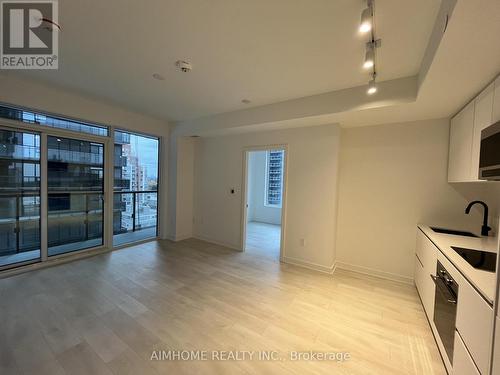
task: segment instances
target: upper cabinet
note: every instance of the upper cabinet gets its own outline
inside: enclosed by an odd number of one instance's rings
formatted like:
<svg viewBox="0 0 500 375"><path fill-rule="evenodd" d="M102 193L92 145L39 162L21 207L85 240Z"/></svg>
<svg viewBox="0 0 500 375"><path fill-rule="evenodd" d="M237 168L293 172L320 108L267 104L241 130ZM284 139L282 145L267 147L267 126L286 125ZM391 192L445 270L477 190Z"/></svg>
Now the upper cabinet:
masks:
<svg viewBox="0 0 500 375"><path fill-rule="evenodd" d="M475 102L472 101L459 113L451 120L449 152L448 179L449 182L461 182L470 180L471 160L471 155L473 131L474 113Z"/></svg>
<svg viewBox="0 0 500 375"><path fill-rule="evenodd" d="M494 94L493 111L493 115L492 122L495 123L499 121L500 121L500 76L496 79L495 83Z"/></svg>
<svg viewBox="0 0 500 375"><path fill-rule="evenodd" d="M493 124L492 118L494 87L494 83L491 83L475 100L475 107L473 131L472 146L470 178L473 181L478 180L479 172L479 161L481 137L481 131L492 124Z"/></svg>
<svg viewBox="0 0 500 375"><path fill-rule="evenodd" d="M451 120L450 133L448 174L448 182L469 182L480 181L478 178L481 132L483 129L500 120L500 75L496 80L487 87Z"/></svg>

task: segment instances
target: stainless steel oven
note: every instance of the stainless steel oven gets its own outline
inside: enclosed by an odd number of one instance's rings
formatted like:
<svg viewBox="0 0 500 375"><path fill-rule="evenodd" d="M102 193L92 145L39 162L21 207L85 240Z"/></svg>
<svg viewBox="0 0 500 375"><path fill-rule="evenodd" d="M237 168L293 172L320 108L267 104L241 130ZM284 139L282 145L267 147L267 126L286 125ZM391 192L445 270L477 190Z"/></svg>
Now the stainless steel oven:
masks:
<svg viewBox="0 0 500 375"><path fill-rule="evenodd" d="M438 260L436 276L432 275L431 276L435 284L435 307L433 320L451 364L453 360L454 339L458 296L458 285L441 263Z"/></svg>
<svg viewBox="0 0 500 375"><path fill-rule="evenodd" d="M479 174L479 179L500 181L500 121L482 130L481 135L480 153Z"/></svg>

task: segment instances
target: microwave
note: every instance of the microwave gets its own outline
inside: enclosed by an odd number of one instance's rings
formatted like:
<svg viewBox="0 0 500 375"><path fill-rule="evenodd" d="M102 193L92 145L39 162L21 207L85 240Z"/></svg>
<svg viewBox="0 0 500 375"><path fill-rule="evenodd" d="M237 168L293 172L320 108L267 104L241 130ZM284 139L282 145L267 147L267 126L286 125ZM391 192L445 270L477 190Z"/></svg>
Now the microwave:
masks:
<svg viewBox="0 0 500 375"><path fill-rule="evenodd" d="M480 151L479 174L479 179L483 180L500 181L500 121L482 130L481 135Z"/></svg>

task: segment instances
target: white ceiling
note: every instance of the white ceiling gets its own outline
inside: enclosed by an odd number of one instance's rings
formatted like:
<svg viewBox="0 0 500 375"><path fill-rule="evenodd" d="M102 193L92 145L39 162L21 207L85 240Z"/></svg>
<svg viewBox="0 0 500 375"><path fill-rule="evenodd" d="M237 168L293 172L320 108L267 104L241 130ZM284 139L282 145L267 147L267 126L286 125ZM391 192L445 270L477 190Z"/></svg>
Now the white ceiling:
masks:
<svg viewBox="0 0 500 375"><path fill-rule="evenodd" d="M60 58L58 71L32 71L20 73L121 104L144 113L169 120L186 120L250 107L241 103L243 97L252 100L251 107L366 84L369 75L361 69L366 39L356 32L364 2L360 0L150 0L95 0L75 1L59 0L60 23L64 31L60 35ZM438 0L376 0L376 34L382 41L382 47L378 52L378 68L380 81L417 75L440 3ZM184 74L176 70L174 62L179 59L189 60L194 66L192 73ZM154 80L151 76L156 72L166 77L164 81Z"/></svg>
<svg viewBox="0 0 500 375"><path fill-rule="evenodd" d="M330 124L339 124L343 127L363 126L450 117L475 96L500 73L500 44L498 40L500 33L500 0L487 0L475 1L459 0L454 8L445 33L440 35L445 18L437 22L437 36L441 39L436 52L430 62L430 66L418 91L418 95L407 101L386 100L391 91L388 87L379 87L379 92L371 97L354 93L363 94L366 87L331 92L327 97L306 97L298 100L257 107L244 111L238 111L182 122L174 129L178 135L214 135L237 132ZM331 101L326 110L306 111L313 105L319 105L330 97L338 98ZM383 85L404 81L400 79L393 81L386 81ZM363 100L371 100L368 106L362 105ZM297 112L298 116L288 116Z"/></svg>

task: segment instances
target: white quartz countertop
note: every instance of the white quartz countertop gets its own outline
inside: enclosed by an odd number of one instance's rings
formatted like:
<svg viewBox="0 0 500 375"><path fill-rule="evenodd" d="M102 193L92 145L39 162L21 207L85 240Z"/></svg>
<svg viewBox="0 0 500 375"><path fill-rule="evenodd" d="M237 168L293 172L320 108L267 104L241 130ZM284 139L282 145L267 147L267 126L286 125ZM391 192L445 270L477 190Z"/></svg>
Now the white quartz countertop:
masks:
<svg viewBox="0 0 500 375"><path fill-rule="evenodd" d="M453 246L458 247L485 251L494 253L498 253L498 237L482 237L478 238L436 233L430 227L426 225L419 224L418 226L423 232L443 254L458 270L483 296L492 305L495 297L496 287L496 273L475 269L455 251L451 247Z"/></svg>

